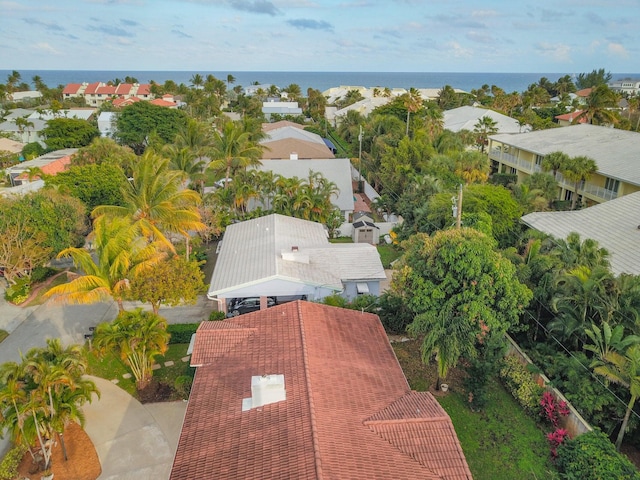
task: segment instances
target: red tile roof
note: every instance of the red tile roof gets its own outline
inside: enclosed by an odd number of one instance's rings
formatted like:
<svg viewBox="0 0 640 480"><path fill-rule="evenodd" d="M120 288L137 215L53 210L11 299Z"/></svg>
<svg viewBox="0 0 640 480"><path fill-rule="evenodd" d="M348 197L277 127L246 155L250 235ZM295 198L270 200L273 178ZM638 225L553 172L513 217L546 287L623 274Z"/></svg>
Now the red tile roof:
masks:
<svg viewBox="0 0 640 480"><path fill-rule="evenodd" d="M122 107L130 105L137 102L142 101L142 100L136 97L132 97L124 98L120 97L113 100L112 103L114 107Z"/></svg>
<svg viewBox="0 0 640 480"><path fill-rule="evenodd" d="M84 94L86 95L91 94L95 94L98 88L102 85L101 82L94 82L96 83L92 83L88 84L85 90Z"/></svg>
<svg viewBox="0 0 640 480"><path fill-rule="evenodd" d="M155 99L148 102L150 103L158 106L169 107L177 107L177 105L175 102L162 99Z"/></svg>
<svg viewBox="0 0 640 480"><path fill-rule="evenodd" d="M76 94L79 90L81 88L82 84L78 83L71 83L66 85L66 86L63 90L63 95L67 95Z"/></svg>
<svg viewBox="0 0 640 480"><path fill-rule="evenodd" d="M579 120L576 120L579 115L583 112L582 110L578 110L573 112L565 114L555 116L556 119L566 121L572 123L588 123L588 120L586 116L581 117Z"/></svg>
<svg viewBox="0 0 640 480"><path fill-rule="evenodd" d="M417 479L472 479L450 419L431 394L411 391L377 316L313 303L297 301L220 322L203 322L197 332L192 362L198 366L171 475L172 480L283 478L290 479ZM242 400L251 397L251 377L265 374L284 374L286 400L242 412Z"/></svg>
<svg viewBox="0 0 640 480"><path fill-rule="evenodd" d="M49 175L53 176L65 170L67 166L71 163L71 157L72 156L68 155L57 159L39 168L43 174ZM16 177L16 178L20 180L29 179L29 173L25 172ZM37 175L33 177L33 181L34 180L40 179L40 176Z"/></svg>
<svg viewBox="0 0 640 480"><path fill-rule="evenodd" d="M112 85L102 85L104 86L99 86L96 90L95 94L110 95L115 95L116 93L116 87Z"/></svg>
<svg viewBox="0 0 640 480"><path fill-rule="evenodd" d="M128 95L130 92L133 86L130 84L124 83L122 83L116 86L116 94L119 95Z"/></svg>
<svg viewBox="0 0 640 480"><path fill-rule="evenodd" d="M137 95L150 95L150 84L140 84L138 87L137 91Z"/></svg>
<svg viewBox="0 0 640 480"><path fill-rule="evenodd" d="M579 97L588 97L592 90L592 88L584 88L586 89L582 89L576 92L576 95Z"/></svg>

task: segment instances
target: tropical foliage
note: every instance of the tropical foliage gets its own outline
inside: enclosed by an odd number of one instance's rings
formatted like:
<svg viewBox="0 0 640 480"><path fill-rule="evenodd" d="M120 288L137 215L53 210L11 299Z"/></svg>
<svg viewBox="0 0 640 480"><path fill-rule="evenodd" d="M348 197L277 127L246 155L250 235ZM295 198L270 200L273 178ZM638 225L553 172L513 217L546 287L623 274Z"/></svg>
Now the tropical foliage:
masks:
<svg viewBox="0 0 640 480"><path fill-rule="evenodd" d="M44 461L43 470L51 467L51 450L56 440L60 441L66 459L66 452L63 435L66 426L72 421L84 425L84 416L81 409L82 405L92 400L93 394L99 394L93 382L83 377L87 368L87 362L82 347L75 345L64 348L58 339L48 339L46 348L36 348L29 350L19 363L11 362L0 365L0 408L2 412L0 420L3 429L7 429L12 441L29 449L33 458L36 458L32 446L36 445Z"/></svg>
<svg viewBox="0 0 640 480"><path fill-rule="evenodd" d="M166 352L170 335L167 331L167 323L165 319L152 312L137 309L133 311L120 312L117 318L112 323L103 323L97 326L94 332L93 345L103 355L110 352L116 352L130 369L136 381L137 390L143 390L151 381L153 373L152 367L156 356Z"/></svg>

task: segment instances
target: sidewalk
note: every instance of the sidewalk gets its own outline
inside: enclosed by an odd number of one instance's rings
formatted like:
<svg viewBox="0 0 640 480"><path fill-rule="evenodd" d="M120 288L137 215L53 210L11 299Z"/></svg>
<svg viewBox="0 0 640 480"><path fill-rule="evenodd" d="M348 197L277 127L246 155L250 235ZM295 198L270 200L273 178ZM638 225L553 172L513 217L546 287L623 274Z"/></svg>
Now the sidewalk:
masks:
<svg viewBox="0 0 640 480"><path fill-rule="evenodd" d="M93 402L82 407L86 418L86 431L94 445L102 467L102 472L98 480L168 479L176 450L187 404L183 401L151 404L143 405L120 388L109 381L98 377L90 377L96 384L102 396L98 399L94 396Z"/></svg>

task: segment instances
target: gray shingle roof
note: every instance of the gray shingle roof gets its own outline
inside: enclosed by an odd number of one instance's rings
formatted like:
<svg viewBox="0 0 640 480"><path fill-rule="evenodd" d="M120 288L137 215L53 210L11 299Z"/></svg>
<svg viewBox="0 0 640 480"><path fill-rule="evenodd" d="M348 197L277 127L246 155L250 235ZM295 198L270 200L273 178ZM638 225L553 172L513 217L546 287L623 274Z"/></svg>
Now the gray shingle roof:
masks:
<svg viewBox="0 0 640 480"><path fill-rule="evenodd" d="M539 212L531 213L522 217L522 221L529 226L558 238L565 239L571 231L579 233L582 239L590 238L598 241L599 245L609 251L612 270L615 275L626 273L640 276L640 192L636 192L583 210L559 212Z"/></svg>
<svg viewBox="0 0 640 480"><path fill-rule="evenodd" d="M291 217L275 214L231 225L227 228L212 277L209 292L211 298L228 290L274 278L280 278L313 285L333 285L340 290L341 280L364 279L384 279L385 275L378 252L373 246L366 244L332 244L328 242L326 231L321 224ZM292 247L298 247L296 252L292 251Z"/></svg>
<svg viewBox="0 0 640 480"><path fill-rule="evenodd" d="M559 128L529 132L520 134L497 134L489 138L541 155L545 155L555 151L561 151L571 156L585 155L595 160L598 167L598 172L606 176L640 186L640 133L587 124L581 124Z"/></svg>

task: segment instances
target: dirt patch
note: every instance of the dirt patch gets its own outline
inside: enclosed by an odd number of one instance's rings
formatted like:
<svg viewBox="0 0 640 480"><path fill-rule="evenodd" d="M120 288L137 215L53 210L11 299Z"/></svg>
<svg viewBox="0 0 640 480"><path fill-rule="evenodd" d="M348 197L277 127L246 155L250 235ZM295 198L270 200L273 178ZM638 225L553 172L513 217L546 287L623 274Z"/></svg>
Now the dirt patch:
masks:
<svg viewBox="0 0 640 480"><path fill-rule="evenodd" d="M101 466L94 446L87 434L80 426L74 423L69 425L65 430L64 437L68 460L64 460L60 441L58 440L52 450L52 471L56 480L96 480L101 473ZM40 479L40 474L38 468L33 462L31 455L27 452L23 458L19 468L19 478Z"/></svg>
<svg viewBox="0 0 640 480"><path fill-rule="evenodd" d="M154 379L151 382L147 387L142 390L138 391L138 397L140 402L144 404L147 403L154 403L171 401L175 400L176 394L175 390L169 385L161 383Z"/></svg>

